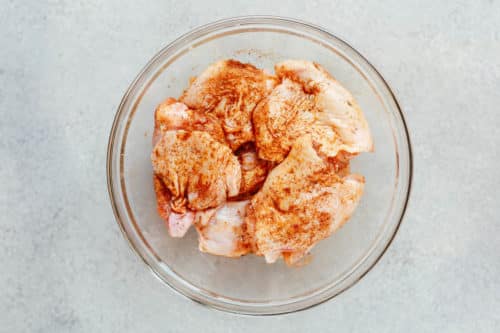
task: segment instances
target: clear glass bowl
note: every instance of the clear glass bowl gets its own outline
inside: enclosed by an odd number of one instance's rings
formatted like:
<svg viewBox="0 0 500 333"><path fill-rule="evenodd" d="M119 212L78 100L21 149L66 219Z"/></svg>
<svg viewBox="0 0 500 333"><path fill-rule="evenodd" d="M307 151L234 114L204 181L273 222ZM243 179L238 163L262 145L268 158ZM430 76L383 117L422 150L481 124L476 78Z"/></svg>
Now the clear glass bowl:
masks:
<svg viewBox="0 0 500 333"><path fill-rule="evenodd" d="M118 109L110 135L107 162L108 188L114 212L121 229L132 247L160 280L193 300L227 311L249 314L275 314L296 311L318 304L337 295L359 281L379 260L393 239L401 222L408 201L412 171L411 148L403 116L396 100L386 82L371 64L348 44L321 28L291 19L271 17L242 17L229 19L202 26L177 39L154 56L129 87ZM238 259L232 259L200 253L197 248L197 235L193 229L182 239L171 238L157 213L150 159L154 109L161 101L170 96L178 97L188 84L190 78L198 74L211 63L224 58L234 58L272 71L274 63L288 58L310 60L320 63L351 91L363 109L372 131L376 152L361 154L352 161L352 170L366 177L365 192L355 213L347 224L329 238L319 243L312 251L313 261L302 268L289 268L282 262L267 265L263 258L251 255Z"/></svg>

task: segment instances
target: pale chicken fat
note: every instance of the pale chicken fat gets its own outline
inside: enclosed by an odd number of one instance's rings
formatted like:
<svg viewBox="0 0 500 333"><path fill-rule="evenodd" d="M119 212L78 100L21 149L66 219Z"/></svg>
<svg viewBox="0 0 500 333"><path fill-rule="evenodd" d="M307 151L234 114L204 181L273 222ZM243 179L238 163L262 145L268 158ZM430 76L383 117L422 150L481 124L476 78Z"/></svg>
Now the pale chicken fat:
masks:
<svg viewBox="0 0 500 333"><path fill-rule="evenodd" d="M282 256L288 264L293 264L301 258L318 242L328 236L347 221L353 212L363 192L364 180L362 176L357 175L339 176L329 164L319 156L313 146L311 136L305 135L297 140L288 156L283 162L270 172L262 188L252 199L248 211L247 222L254 235L254 240L257 254L264 255L267 262L272 263Z"/></svg>
<svg viewBox="0 0 500 333"><path fill-rule="evenodd" d="M251 116L256 104L271 91L276 83L276 78L249 64L244 64L234 60L222 60L211 65L193 81L181 97L181 101L191 108L213 115L219 119L230 147L235 150L245 143L254 141L253 128L251 120Z"/></svg>

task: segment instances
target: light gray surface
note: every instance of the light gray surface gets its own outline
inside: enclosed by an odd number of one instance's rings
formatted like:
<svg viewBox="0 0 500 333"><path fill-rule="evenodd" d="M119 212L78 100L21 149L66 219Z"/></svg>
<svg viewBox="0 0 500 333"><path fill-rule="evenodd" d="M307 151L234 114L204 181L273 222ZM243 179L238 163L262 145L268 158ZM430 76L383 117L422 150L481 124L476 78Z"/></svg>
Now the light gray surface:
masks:
<svg viewBox="0 0 500 333"><path fill-rule="evenodd" d="M0 207L0 332L57 332L264 331L268 332L289 331L385 332L491 332L500 330L500 113L500 5L499 1L476 1L464 4L436 1L415 2L389 1L332 2L311 0L285 4L266 0L253 2L251 7L226 1L195 4L182 1L156 1L138 6L115 1L47 1L3 1L0 6ZM194 27L224 17L248 14L273 14L299 18L321 25L348 40L381 71L393 88L405 112L414 147L415 169L413 191L407 215L392 246L376 267L354 287L337 298L315 308L295 314L262 318L231 315L195 304L162 285L129 248L115 223L106 192L105 162L108 134L117 105L131 80L154 53L171 40Z"/></svg>

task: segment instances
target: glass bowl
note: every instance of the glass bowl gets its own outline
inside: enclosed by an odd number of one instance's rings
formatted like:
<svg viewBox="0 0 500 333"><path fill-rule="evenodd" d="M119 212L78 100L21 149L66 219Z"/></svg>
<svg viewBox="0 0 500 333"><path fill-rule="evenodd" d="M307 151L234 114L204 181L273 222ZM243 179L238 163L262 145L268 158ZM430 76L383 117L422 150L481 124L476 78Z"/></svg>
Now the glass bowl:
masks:
<svg viewBox="0 0 500 333"><path fill-rule="evenodd" d="M337 295L359 281L380 259L398 230L408 201L412 171L411 149L405 121L395 98L384 79L368 61L344 41L319 27L291 19L272 17L242 17L223 20L197 28L168 45L153 57L132 83L121 101L110 134L107 161L108 188L113 209L120 228L132 247L160 280L191 299L227 311L248 314L275 314L296 311L318 304ZM266 264L263 258L251 255L236 259L215 256L199 252L194 228L182 239L171 238L157 213L150 158L154 110L159 103L169 96L178 97L187 86L190 78L197 75L210 64L223 58L234 58L273 71L273 64L285 59L300 59L316 61L323 66L354 95L362 108L371 128L375 145L375 152L361 154L352 161L352 171L366 176L365 192L357 209L349 222L329 238L320 242L312 251L312 261L307 265L297 268L289 268L281 261L274 264Z"/></svg>

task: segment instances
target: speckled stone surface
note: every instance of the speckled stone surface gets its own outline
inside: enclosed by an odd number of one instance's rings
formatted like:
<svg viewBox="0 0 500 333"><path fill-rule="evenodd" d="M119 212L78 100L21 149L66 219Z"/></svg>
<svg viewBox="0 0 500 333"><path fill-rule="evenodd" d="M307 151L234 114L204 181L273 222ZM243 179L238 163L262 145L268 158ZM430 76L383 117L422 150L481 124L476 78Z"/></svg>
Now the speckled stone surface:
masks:
<svg viewBox="0 0 500 333"><path fill-rule="evenodd" d="M223 2L153 1L139 5L111 1L3 1L0 6L0 215L0 332L282 332L327 331L347 332L500 332L500 32L500 1L445 2L441 1L299 1L286 3L275 1ZM415 168L413 191L406 218L392 246L376 267L354 287L333 300L312 309L295 314L262 318L231 315L196 304L162 285L128 247L114 220L106 189L105 163L107 139L116 107L131 80L154 53L171 40L194 27L224 17L248 14L265 14L295 17L321 25L349 41L379 69L393 88L405 112L414 146Z"/></svg>

